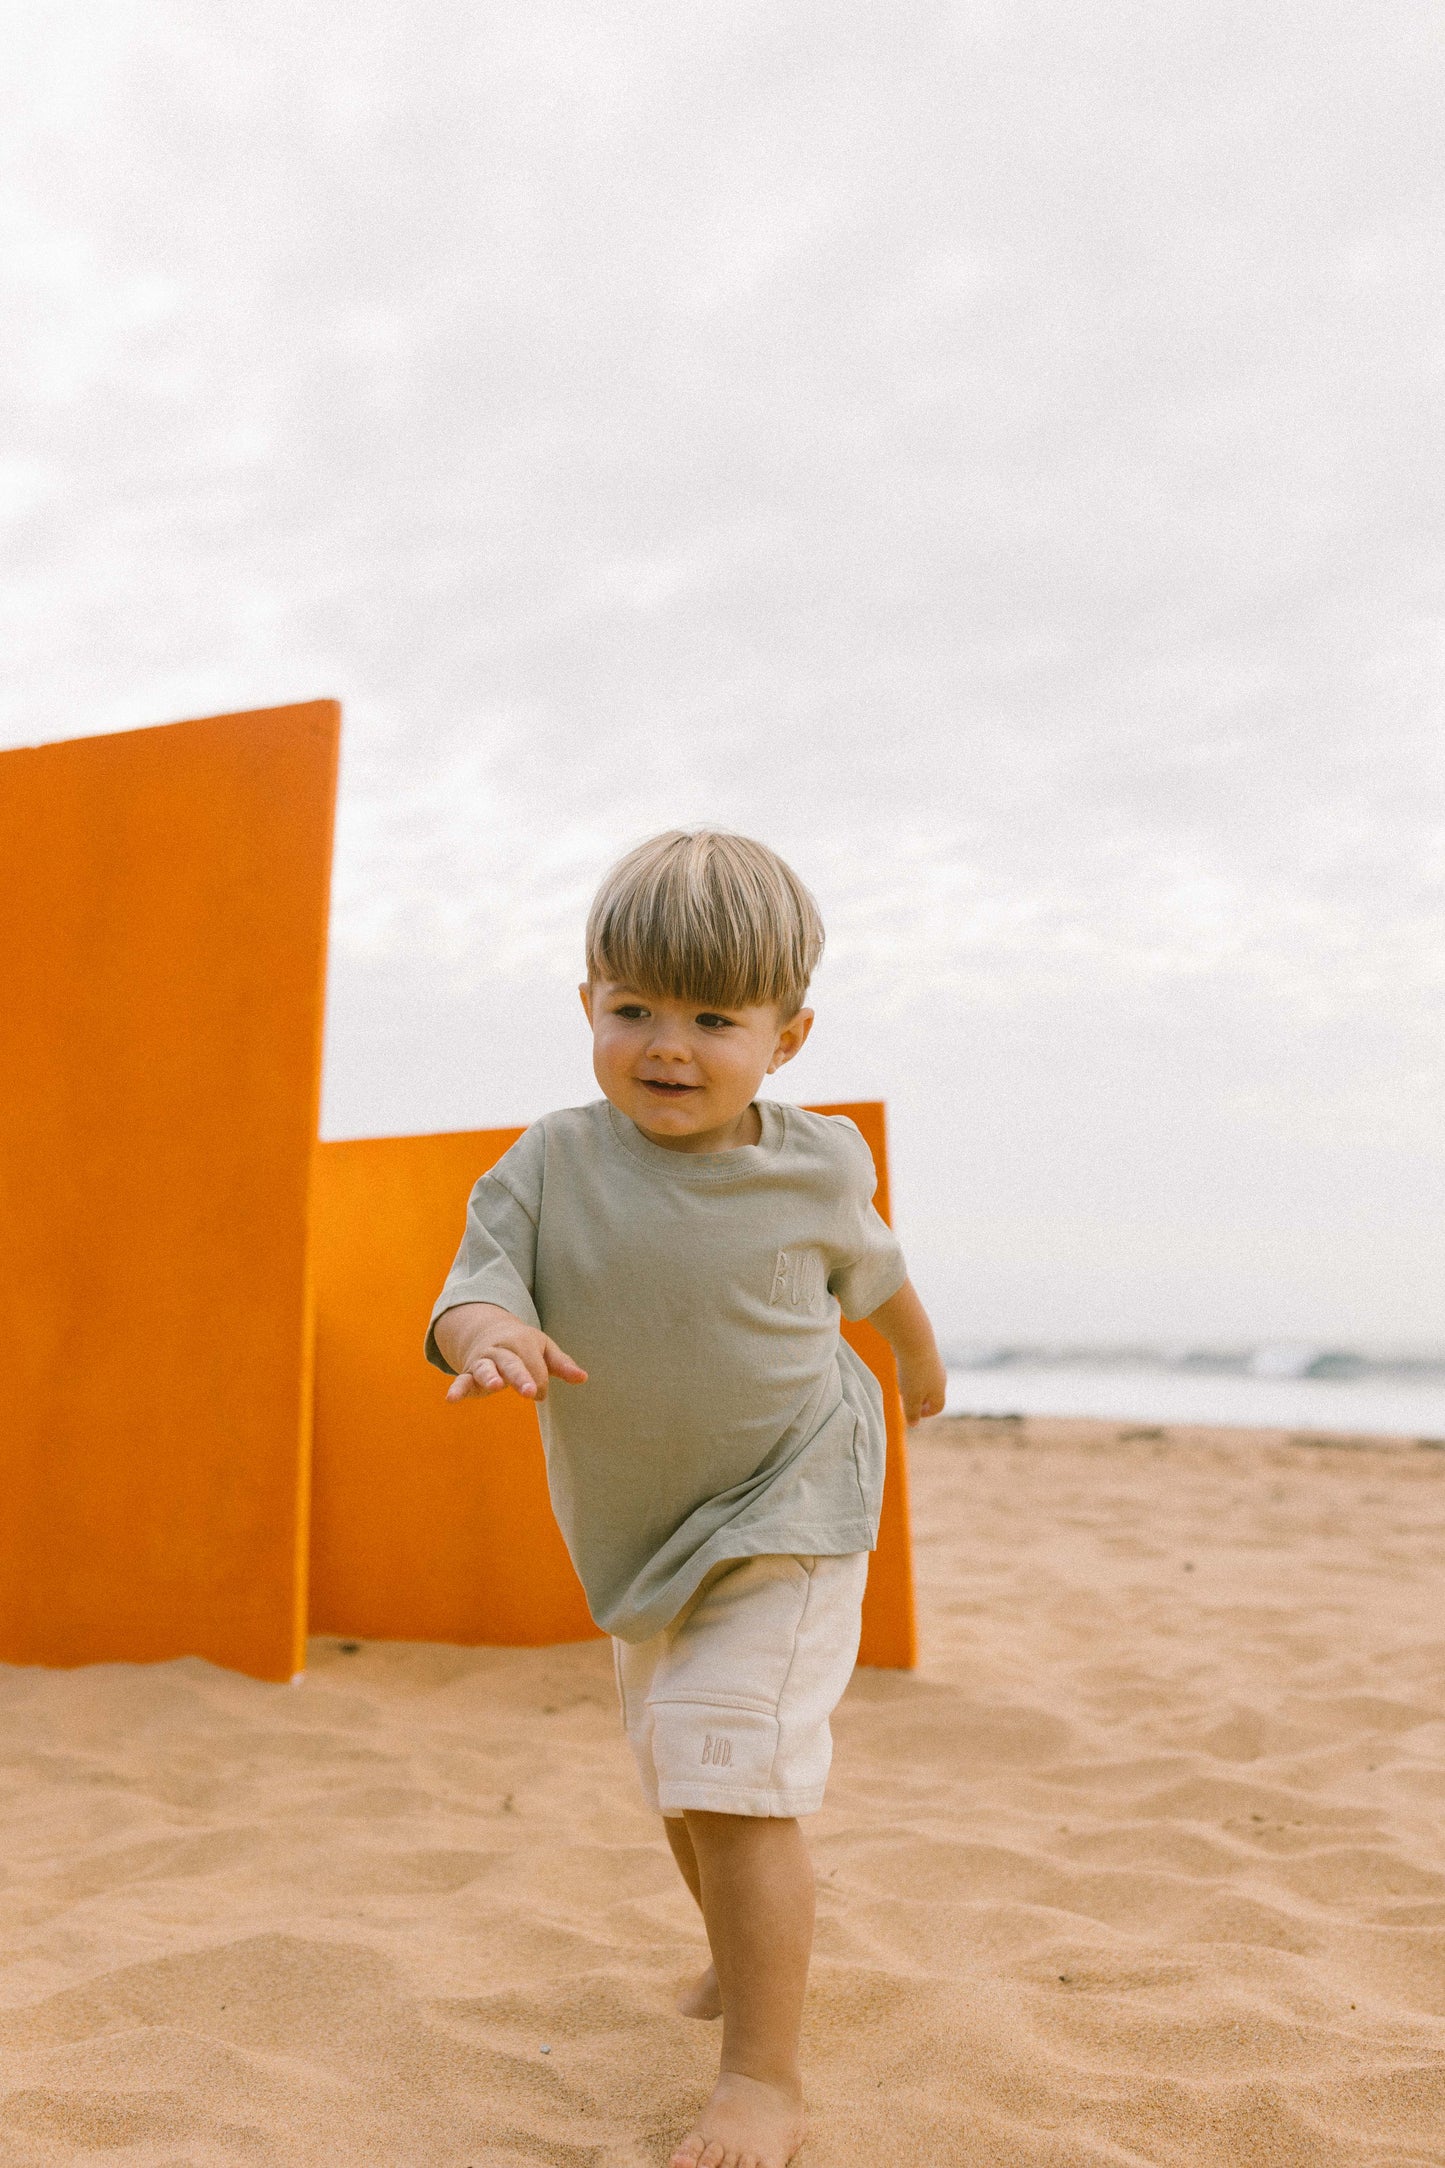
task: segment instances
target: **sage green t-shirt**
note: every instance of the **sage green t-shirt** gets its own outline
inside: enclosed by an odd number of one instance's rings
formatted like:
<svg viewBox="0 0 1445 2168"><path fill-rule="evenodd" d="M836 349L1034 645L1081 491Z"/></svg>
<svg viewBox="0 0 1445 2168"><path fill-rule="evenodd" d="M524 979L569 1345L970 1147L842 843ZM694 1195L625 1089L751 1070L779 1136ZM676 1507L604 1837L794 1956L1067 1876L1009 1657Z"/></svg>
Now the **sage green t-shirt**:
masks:
<svg viewBox="0 0 1445 2168"><path fill-rule="evenodd" d="M598 1625L628 1641L641 1641L671 1622L714 1563L759 1554L835 1555L874 1548L882 1493L885 1442L882 1397L874 1376L840 1337L839 1316L866 1317L898 1290L907 1275L899 1245L871 1203L876 1177L869 1149L851 1121L760 1100L761 1141L715 1154L686 1154L655 1145L608 1100L543 1116L473 1187L460 1250L432 1314L427 1359L451 1372L434 1339L435 1319L454 1305L484 1300L540 1326L590 1374L584 1386L553 1380L539 1412L553 1508Z"/></svg>

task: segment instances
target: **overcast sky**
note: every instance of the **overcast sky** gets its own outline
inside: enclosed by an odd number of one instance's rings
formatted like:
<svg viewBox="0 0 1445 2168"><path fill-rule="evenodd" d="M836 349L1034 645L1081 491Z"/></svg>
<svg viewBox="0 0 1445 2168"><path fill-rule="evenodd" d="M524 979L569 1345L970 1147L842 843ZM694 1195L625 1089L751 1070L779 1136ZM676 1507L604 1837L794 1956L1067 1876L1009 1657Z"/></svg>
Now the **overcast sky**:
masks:
<svg viewBox="0 0 1445 2168"><path fill-rule="evenodd" d="M1441 16L1431 4L789 4L789 0L307 6L303 0L56 0L6 11L0 70L4 587L0 600L0 743L15 744L326 694L345 703L324 1128L331 1136L511 1123L594 1093L575 988L586 899L618 851L660 826L709 820L763 835L815 886L831 932L812 1043L782 1081L791 1097L889 1100L900 1232L948 1338L1445 1341L1441 404L1445 282Z"/></svg>

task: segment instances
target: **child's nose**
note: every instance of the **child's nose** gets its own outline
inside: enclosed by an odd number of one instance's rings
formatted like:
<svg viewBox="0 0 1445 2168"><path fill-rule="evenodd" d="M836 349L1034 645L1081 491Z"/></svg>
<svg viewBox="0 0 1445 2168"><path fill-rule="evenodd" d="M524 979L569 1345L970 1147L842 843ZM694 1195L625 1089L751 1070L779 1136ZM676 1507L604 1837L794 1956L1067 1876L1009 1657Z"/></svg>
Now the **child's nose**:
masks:
<svg viewBox="0 0 1445 2168"><path fill-rule="evenodd" d="M685 1061L690 1058L690 1050L684 1034L675 1026L659 1023L649 1041L647 1051L650 1058L666 1060Z"/></svg>

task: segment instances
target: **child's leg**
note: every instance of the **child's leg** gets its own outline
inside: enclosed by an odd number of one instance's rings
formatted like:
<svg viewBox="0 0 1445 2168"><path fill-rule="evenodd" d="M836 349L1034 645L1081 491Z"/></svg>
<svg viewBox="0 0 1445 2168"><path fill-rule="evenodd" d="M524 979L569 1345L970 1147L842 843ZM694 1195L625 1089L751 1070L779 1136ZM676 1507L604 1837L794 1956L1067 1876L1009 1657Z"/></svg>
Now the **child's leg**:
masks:
<svg viewBox="0 0 1445 2168"><path fill-rule="evenodd" d="M686 1828L699 1878L700 1898L721 1990L724 2028L719 2078L711 2099L673 2155L671 2168L710 2168L726 2160L760 2168L785 2168L803 2141L803 2100L798 2058L799 2037L813 1933L814 1885L811 1859L796 1819L687 1811Z"/></svg>
<svg viewBox="0 0 1445 2168"><path fill-rule="evenodd" d="M813 1938L815 1897L812 1862L799 1823L794 1819L735 1815L690 1810L685 1818L699 1864L703 1908L725 2002L721 2066L766 2081L794 2082L797 2078L799 2033Z"/></svg>
<svg viewBox="0 0 1445 2168"><path fill-rule="evenodd" d="M675 2168L786 2168L803 2139L798 2040L812 1935L813 1889L811 1866L796 1817L819 1811L831 1753L829 1718L846 1685L856 1656L867 1556L768 1554L726 1562L711 1573L673 1624L647 1642L615 1646L625 1724L650 1806L661 1813L675 1862L702 1909L715 1964L678 2003L688 2015L724 2017L721 2070L712 2098L672 2158Z"/></svg>
<svg viewBox="0 0 1445 2168"><path fill-rule="evenodd" d="M664 1816L664 1828L674 1859L691 1894L701 1910L702 1898L700 1875L696 1854L684 1815Z"/></svg>
<svg viewBox="0 0 1445 2168"><path fill-rule="evenodd" d="M722 2003L716 1967L711 1962L696 1980L676 1996L676 2006L681 2014L702 2020L715 2020L722 2015ZM664 1828L674 1859L687 1886L698 1906L702 1910L702 1890L696 1853L684 1818L679 1815L664 1817Z"/></svg>

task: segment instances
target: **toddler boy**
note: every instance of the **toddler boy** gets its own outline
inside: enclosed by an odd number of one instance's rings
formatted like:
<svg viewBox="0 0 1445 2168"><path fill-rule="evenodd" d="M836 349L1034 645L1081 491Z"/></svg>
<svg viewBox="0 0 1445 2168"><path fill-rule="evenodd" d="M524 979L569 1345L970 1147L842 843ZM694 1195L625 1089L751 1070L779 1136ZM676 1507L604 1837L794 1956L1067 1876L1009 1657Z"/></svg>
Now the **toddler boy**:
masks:
<svg viewBox="0 0 1445 2168"><path fill-rule="evenodd" d="M831 1756L829 1720L855 1664L868 1553L876 1541L884 1465L883 1400L873 1376L839 1336L839 1316L871 1318L893 1348L908 1420L942 1411L945 1380L930 1327L895 1240L873 1207L872 1157L853 1124L755 1097L762 1079L798 1053L814 1021L803 1002L824 941L816 904L791 870L766 846L728 833L671 831L637 848L606 877L588 918L585 1005L602 1100L542 1117L473 1188L461 1249L433 1312L426 1353L456 1377L448 1399L512 1389L539 1404L553 1506L596 1621L612 1635L623 1719L647 1795L704 1919L714 1964L679 2001L687 2015L723 2018L720 2076L709 2102L672 2155L672 2168L785 2168L803 2141L799 2033L813 1928L813 1873L797 1818L819 1809Z"/></svg>

